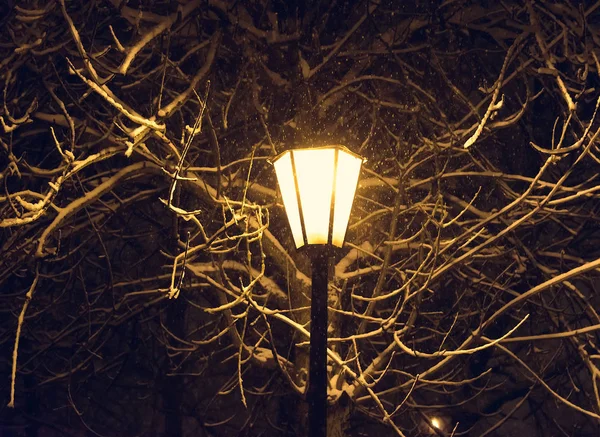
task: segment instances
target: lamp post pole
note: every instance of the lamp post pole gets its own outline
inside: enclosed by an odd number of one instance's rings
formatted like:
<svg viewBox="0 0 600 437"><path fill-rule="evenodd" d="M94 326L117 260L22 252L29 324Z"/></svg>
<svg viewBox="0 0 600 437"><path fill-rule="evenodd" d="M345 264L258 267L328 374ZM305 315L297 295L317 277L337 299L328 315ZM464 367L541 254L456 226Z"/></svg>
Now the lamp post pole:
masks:
<svg viewBox="0 0 600 437"><path fill-rule="evenodd" d="M328 281L329 259L327 246L312 247L311 259L312 273L311 308L309 382L307 397L309 409L309 437L327 437L327 338L328 316L327 310L328 306Z"/></svg>

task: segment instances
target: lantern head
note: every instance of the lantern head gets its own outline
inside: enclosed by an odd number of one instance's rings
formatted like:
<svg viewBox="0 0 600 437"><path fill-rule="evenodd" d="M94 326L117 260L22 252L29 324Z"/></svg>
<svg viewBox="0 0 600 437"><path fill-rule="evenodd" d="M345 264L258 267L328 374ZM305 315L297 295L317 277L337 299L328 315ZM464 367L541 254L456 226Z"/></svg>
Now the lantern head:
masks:
<svg viewBox="0 0 600 437"><path fill-rule="evenodd" d="M346 232L363 159L343 146L334 145L325 147L289 150L278 155L273 161L284 205L297 249L305 245L331 245L342 248Z"/></svg>

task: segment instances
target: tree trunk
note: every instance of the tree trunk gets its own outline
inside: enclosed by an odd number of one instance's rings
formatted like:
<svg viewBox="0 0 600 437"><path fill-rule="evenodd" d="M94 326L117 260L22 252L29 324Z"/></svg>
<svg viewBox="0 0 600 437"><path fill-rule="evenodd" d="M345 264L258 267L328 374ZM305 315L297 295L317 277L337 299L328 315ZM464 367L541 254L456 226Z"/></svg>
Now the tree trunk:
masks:
<svg viewBox="0 0 600 437"><path fill-rule="evenodd" d="M352 404L350 399L344 392L336 404L328 406L327 415L327 437L346 437L346 429L348 428L352 410Z"/></svg>
<svg viewBox="0 0 600 437"><path fill-rule="evenodd" d="M173 371L171 363L167 362L163 370L163 377L162 386L165 416L165 437L179 437L183 435L182 416L182 411L183 377L178 375L168 376L166 374ZM185 328L184 330L186 304L183 299L179 298L171 301L166 311L166 319L165 323L169 331L180 338L185 338Z"/></svg>

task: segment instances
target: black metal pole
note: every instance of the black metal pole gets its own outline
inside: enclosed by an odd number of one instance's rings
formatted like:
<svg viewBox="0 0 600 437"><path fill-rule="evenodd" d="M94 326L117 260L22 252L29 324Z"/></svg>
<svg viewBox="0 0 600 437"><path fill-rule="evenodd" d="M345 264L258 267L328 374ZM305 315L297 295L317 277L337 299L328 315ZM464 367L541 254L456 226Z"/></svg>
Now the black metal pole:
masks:
<svg viewBox="0 0 600 437"><path fill-rule="evenodd" d="M315 247L311 255L312 271L311 314L310 337L310 358L309 383L307 397L309 408L309 437L326 437L327 433L327 333L328 317L327 311L328 291L328 263L329 259L327 247Z"/></svg>

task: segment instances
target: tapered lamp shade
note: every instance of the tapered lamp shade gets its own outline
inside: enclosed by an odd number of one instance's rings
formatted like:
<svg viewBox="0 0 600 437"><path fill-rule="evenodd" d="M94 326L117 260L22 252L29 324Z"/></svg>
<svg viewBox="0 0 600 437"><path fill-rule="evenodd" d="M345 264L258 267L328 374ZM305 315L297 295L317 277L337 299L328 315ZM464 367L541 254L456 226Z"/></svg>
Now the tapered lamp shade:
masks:
<svg viewBox="0 0 600 437"><path fill-rule="evenodd" d="M363 159L342 146L327 146L318 148L288 150L277 156L273 161L285 209L288 217L296 248L306 245L323 245L328 244L342 248L346 232Z"/></svg>

